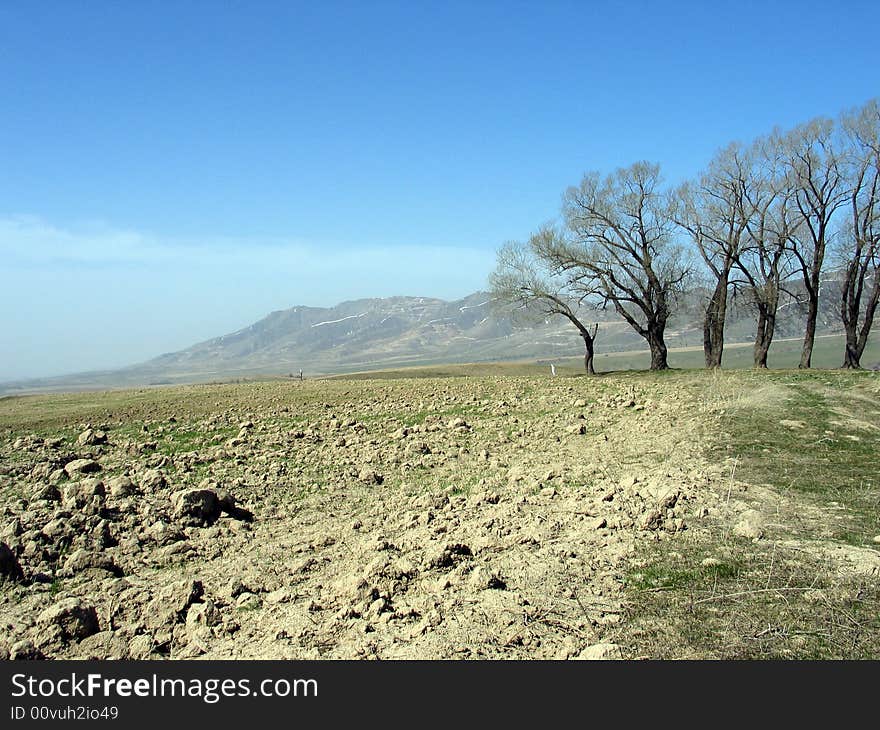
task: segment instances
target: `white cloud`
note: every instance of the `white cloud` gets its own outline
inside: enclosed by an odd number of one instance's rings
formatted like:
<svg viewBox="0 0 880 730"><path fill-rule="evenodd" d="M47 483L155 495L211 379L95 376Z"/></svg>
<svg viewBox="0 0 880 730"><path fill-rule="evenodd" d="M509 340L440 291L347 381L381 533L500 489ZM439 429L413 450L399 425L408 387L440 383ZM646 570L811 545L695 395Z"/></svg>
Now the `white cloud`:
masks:
<svg viewBox="0 0 880 730"><path fill-rule="evenodd" d="M0 380L114 367L133 363L247 326L274 310L300 305L328 307L348 299L410 295L458 298L483 287L495 259L492 250L436 246L357 247L295 240L215 238L173 240L96 223L61 228L34 217L0 218L0 258L3 262L5 287L0 288L0 310L5 314L0 343Z"/></svg>
<svg viewBox="0 0 880 730"><path fill-rule="evenodd" d="M488 268L495 259L492 253L479 249L450 246L376 246L362 247L340 244L310 243L294 238L287 239L212 237L200 239L184 238L170 239L136 231L116 229L99 222L62 229L35 217L21 216L12 218L0 218L0 251L7 266L56 265L94 265L100 268L137 264L155 266L168 264L208 266L213 269L242 266L256 270L268 264L274 270L285 267L304 273L308 271L339 274L354 266L361 272L394 273L398 270L414 274L424 267L439 266L438 274L450 267L457 270L474 265Z"/></svg>
<svg viewBox="0 0 880 730"><path fill-rule="evenodd" d="M141 259L157 248L156 242L141 234L129 231L115 230L101 224L91 224L72 229L62 229L35 217L22 216L11 218L0 219L0 252L14 263L31 264L43 264L55 261L84 263L95 262L105 263L116 262L128 262Z"/></svg>

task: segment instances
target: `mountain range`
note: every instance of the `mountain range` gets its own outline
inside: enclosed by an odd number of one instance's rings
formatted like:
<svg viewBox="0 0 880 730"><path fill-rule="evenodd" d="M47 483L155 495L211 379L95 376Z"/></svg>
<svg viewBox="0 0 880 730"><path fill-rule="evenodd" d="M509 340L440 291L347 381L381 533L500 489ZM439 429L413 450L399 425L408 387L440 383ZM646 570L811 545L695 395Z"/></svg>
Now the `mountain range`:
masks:
<svg viewBox="0 0 880 730"><path fill-rule="evenodd" d="M424 297L395 297L347 301L330 308L299 306L274 312L243 329L121 369L0 383L0 393L9 394L47 390L101 388L203 382L272 375L298 376L300 370L309 376L428 364L512 360L544 360L582 356L584 347L574 328L563 317L522 321L495 307L488 292L477 292L455 301ZM585 313L587 321L601 321L597 352L611 352L644 349L644 341L611 310ZM666 332L669 347L699 346L702 342L698 293L691 294ZM732 306L727 335L729 342L748 341L754 334L754 320L749 310ZM792 308L782 310L777 332L779 337L797 334L801 325ZM820 323L820 331L827 331L833 325L829 316Z"/></svg>

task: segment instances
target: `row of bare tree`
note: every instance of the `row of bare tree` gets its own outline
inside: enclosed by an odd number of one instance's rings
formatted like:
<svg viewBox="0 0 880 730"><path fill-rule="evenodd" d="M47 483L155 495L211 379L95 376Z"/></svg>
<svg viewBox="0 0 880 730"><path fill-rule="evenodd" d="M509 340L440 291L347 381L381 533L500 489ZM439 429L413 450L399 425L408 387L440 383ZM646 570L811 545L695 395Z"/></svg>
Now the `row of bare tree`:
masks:
<svg viewBox="0 0 880 730"><path fill-rule="evenodd" d="M596 328L582 313L593 308L612 308L649 344L652 370L667 369L666 325L684 293L701 285L706 292L703 327L706 366L721 367L728 305L732 293L743 297L756 311L755 367L766 368L782 294L788 292L800 299L806 316L800 368L810 368L824 275L833 276L840 286L839 312L846 339L843 368L859 368L880 298L880 101L875 99L835 120L819 118L785 132L776 131L747 145L735 143L719 151L698 178L671 190L663 188L659 166L642 161L604 177L593 171L565 192L560 222L540 228L526 243L508 243L499 250L497 267L489 279L494 298L500 303L544 316L563 315L576 327L585 344L585 368L592 374Z"/></svg>

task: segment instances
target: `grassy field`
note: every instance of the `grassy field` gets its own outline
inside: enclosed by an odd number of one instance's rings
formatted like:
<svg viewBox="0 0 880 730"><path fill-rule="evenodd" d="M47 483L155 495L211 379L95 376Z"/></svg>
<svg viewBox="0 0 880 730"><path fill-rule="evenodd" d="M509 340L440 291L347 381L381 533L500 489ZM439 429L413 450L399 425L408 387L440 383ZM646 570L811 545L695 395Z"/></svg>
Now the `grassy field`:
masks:
<svg viewBox="0 0 880 730"><path fill-rule="evenodd" d="M731 489L737 495L740 483L765 488L756 502L769 517L766 539L747 542L727 529L690 535L672 552L642 546L640 559L629 575L634 650L651 656L749 658L880 658L880 544L880 377L873 373L795 372L748 373L737 377L740 395L730 398L714 441L717 457L732 460Z"/></svg>
<svg viewBox="0 0 880 730"><path fill-rule="evenodd" d="M596 355L595 364L596 371L646 370L650 363L650 354L646 351L635 353L622 352ZM821 369L838 368L843 360L844 338L840 335L819 336L815 343L812 363L814 368ZM768 364L771 369L797 369L802 349L802 339L780 339L772 345ZM725 346L723 363L724 369L751 369L753 365L753 346L747 343L733 343ZM672 368L683 369L696 369L704 366L702 348L669 348L669 363ZM880 362L880 345L875 337L869 341L862 359L863 366L868 367ZM582 368L582 360L572 359L564 362L565 369L576 370Z"/></svg>
<svg viewBox="0 0 880 730"><path fill-rule="evenodd" d="M583 357L571 357L537 362L533 360L520 361L455 364L431 364L329 376L336 379L383 379L404 377L417 378L505 375L537 375L548 372L551 361L560 375L583 374ZM647 350L609 353L601 353L601 347L593 362L597 373L647 370L650 364L650 355ZM842 335L817 336L813 353L813 368L818 369L837 369L842 363L844 340ZM769 360L770 369L797 369L802 349L802 339L780 339L773 344ZM725 370L753 369L753 346L748 343L733 343L725 346L723 366ZM669 347L669 363L671 368L684 370L704 368L703 348L695 347L681 348ZM862 361L864 367L868 368L880 362L880 344L875 336L869 340Z"/></svg>

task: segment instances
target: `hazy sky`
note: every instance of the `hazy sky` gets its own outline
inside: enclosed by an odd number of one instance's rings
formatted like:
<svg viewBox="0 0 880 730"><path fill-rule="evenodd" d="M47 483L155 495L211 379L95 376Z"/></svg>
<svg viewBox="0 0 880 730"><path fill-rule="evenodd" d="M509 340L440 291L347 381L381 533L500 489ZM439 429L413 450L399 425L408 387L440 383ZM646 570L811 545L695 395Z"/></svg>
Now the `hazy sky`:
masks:
<svg viewBox="0 0 880 730"><path fill-rule="evenodd" d="M607 171L643 158L661 163L670 181L695 174L717 147L853 106L880 94L877 2L829 2L435 2L72 2L9 0L0 4L0 312L0 380L126 365L243 327L271 311L300 304L326 306L351 298L400 294L459 297L484 286L498 244L527 234L557 214L561 193L588 169Z"/></svg>

